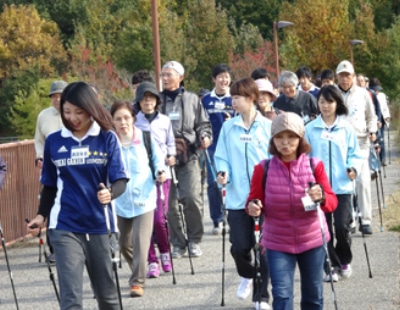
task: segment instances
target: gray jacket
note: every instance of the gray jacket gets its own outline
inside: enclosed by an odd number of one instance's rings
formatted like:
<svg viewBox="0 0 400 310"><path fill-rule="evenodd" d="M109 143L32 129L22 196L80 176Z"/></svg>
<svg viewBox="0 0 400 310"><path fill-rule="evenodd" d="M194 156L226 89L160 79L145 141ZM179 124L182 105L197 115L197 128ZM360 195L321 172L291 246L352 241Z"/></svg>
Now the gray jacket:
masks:
<svg viewBox="0 0 400 310"><path fill-rule="evenodd" d="M162 113L166 115L170 118L172 125L175 138L184 138L188 145L193 151L199 147L201 143L200 140L201 136L206 135L212 139L212 131L211 124L207 117L206 113L197 95L188 91L184 90L177 95L174 102L162 92L160 96L163 101L161 109Z"/></svg>

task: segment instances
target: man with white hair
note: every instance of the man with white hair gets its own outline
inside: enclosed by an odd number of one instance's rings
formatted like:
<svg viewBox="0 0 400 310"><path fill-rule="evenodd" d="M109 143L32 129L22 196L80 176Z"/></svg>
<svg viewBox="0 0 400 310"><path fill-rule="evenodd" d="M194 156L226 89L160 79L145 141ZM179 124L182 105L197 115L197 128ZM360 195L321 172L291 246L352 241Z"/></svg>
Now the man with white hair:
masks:
<svg viewBox="0 0 400 310"><path fill-rule="evenodd" d="M199 161L199 157L197 153L198 148L206 149L210 146L212 139L212 131L211 126L204 109L197 95L184 89L183 85L184 73L184 68L178 61L170 61L163 65L161 74L163 90L160 95L163 102L162 107L162 113L166 114L171 120L175 138L177 151L175 171L179 184L180 201L183 206L184 219L182 219L179 209L178 204L175 185L171 184L169 203L168 217L170 221L170 239L173 246L172 258L181 258L186 252L186 240L182 229L185 219L187 232L187 237L189 241L189 249L191 257L197 257L203 255L199 244L201 241L204 231L203 220L203 203L201 193L201 185Z"/></svg>
<svg viewBox="0 0 400 310"><path fill-rule="evenodd" d="M364 160L356 181L356 191L358 199L358 204L361 211L361 220L362 224L359 230L366 234L372 234L371 222L372 218L371 191L371 180L369 164L370 143L376 140L377 124L377 118L371 98L366 89L357 86L355 82L355 74L353 65L349 61L345 60L340 62L336 70L339 90L341 91L346 105L349 110L348 120L353 126L356 132L358 141L362 154Z"/></svg>
<svg viewBox="0 0 400 310"><path fill-rule="evenodd" d="M60 113L60 101L61 95L63 91L68 84L65 81L59 80L53 82L50 87L49 95L48 95L52 104L51 106L45 109L40 112L37 118L35 134L34 139L34 143L36 154L35 165L40 169L42 168L44 147L46 137L51 133L56 131L62 128L63 126ZM50 250L50 254L47 259L51 264L55 264L55 257L53 249L49 238L47 233L47 243Z"/></svg>

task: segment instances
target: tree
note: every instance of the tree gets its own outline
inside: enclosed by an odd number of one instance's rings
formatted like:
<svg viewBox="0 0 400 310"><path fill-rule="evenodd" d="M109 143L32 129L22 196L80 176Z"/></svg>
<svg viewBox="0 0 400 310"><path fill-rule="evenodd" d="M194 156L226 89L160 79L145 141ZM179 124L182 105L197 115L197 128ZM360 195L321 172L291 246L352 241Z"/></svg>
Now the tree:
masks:
<svg viewBox="0 0 400 310"><path fill-rule="evenodd" d="M274 60L272 46L270 42L265 41L264 44L256 49L252 49L247 51L242 54L231 55L230 60L230 66L232 69L232 77L234 80L250 76L252 71L256 68L263 67L269 72L275 72L274 66Z"/></svg>
<svg viewBox="0 0 400 310"><path fill-rule="evenodd" d="M127 73L123 70L117 69L111 60L103 61L102 57L98 56L96 61L93 61L92 52L89 48L82 46L80 52L72 58L70 68L76 78L93 84L98 88L101 99L105 106L110 106L115 100L131 98L132 94L129 85L130 85Z"/></svg>
<svg viewBox="0 0 400 310"><path fill-rule="evenodd" d="M44 79L26 89L20 90L14 98L15 102L10 111L10 122L13 127L16 134L22 139L32 139L34 135L37 117L40 111L50 106L50 101L48 95L51 83L56 79Z"/></svg>
<svg viewBox="0 0 400 310"><path fill-rule="evenodd" d="M281 0L269 0L251 1L239 0L235 1L227 0L216 0L217 3L227 10L227 15L235 21L229 25L232 32L234 30L232 26L239 28L244 24L251 24L259 28L259 30L264 39L272 41L273 39L273 22L277 20L278 18L281 6Z"/></svg>
<svg viewBox="0 0 400 310"><path fill-rule="evenodd" d="M233 41L227 25L227 16L225 11L220 7L215 8L215 0L190 0L188 8L188 17L186 27L185 50L182 61L185 65L189 85L193 88L200 88L212 86L211 81L211 70L216 64L223 63L228 63L229 59L229 55L232 50L233 45Z"/></svg>
<svg viewBox="0 0 400 310"><path fill-rule="evenodd" d="M66 54L61 47L61 43L59 39L57 25L53 22L48 22L40 18L39 14L33 6L23 6L17 7L13 5L6 6L0 16L0 79L2 79L13 76L13 72L26 70L37 66L40 75L48 76L56 74L57 64L61 64L66 61Z"/></svg>
<svg viewBox="0 0 400 310"><path fill-rule="evenodd" d="M36 83L40 75L46 77L57 74L62 71L66 62L66 54L59 39L57 25L53 22L48 22L40 18L39 14L32 5L28 6L16 6L12 5L3 7L3 11L0 15L0 125L2 132L11 131L8 115L10 108L14 102L14 97L22 90L26 91L31 87L30 83Z"/></svg>
<svg viewBox="0 0 400 310"><path fill-rule="evenodd" d="M348 52L349 32L350 34L352 29L348 19L348 0L299 0L291 4L285 1L282 6L279 20L287 20L295 23L294 27L289 27L285 30L286 38L286 46L280 50L280 57L285 66L290 70L295 70L302 65L308 65L314 72L318 72L324 68L334 68L341 59L347 58Z"/></svg>

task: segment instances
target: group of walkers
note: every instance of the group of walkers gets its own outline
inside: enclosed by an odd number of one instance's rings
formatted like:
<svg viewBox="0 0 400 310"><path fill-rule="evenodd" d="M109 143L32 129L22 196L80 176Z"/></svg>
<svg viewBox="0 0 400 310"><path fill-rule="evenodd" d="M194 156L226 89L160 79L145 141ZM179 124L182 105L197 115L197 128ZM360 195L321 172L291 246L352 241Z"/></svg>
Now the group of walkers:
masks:
<svg viewBox="0 0 400 310"><path fill-rule="evenodd" d="M255 69L250 76L232 82L230 68L225 64L217 64L211 72L214 89L200 97L184 88L184 67L178 61L169 61L162 66L161 77L163 90L159 93L150 75L143 71L136 72L131 80L135 91L135 102L121 101L114 102L108 112L101 103L96 89L86 82L53 82L49 96L54 106L39 114L35 138L36 164L42 169L40 181L42 185L38 215L28 223L28 230L34 234L47 222L49 241L53 247L61 295L60 309L82 308L82 274L85 265L100 309L121 309L122 305L117 274L113 275L114 247L110 242L118 228L120 249L131 270L129 284L131 297L143 297L146 278L157 278L161 271L172 272L174 262L187 254L190 258L202 256L201 241L204 234L202 180L204 166L207 172L207 192L214 235L220 235L226 220L229 225L230 251L240 278L237 293L238 299L246 299L251 293L255 309L270 309L271 299L273 309L293 309L294 268L299 265L301 280L301 309L323 309L323 281L339 281L339 276L351 277L351 226L354 221L353 194L356 189L361 216L360 232L371 235L371 192L369 159L371 144L383 151L382 126L390 121L386 99L378 80L373 92L356 85L354 68L350 62L342 61L336 69L338 85L334 85L334 73L330 69L321 73L322 89L311 83L311 70L304 66L295 72L285 71L279 77L278 90L274 88L265 69ZM261 245L256 265L251 251ZM260 221L262 227L260 241L255 233ZM226 189L226 200L222 199L221 188ZM45 124L55 126L44 133ZM272 299L269 293L269 280L272 287Z"/></svg>

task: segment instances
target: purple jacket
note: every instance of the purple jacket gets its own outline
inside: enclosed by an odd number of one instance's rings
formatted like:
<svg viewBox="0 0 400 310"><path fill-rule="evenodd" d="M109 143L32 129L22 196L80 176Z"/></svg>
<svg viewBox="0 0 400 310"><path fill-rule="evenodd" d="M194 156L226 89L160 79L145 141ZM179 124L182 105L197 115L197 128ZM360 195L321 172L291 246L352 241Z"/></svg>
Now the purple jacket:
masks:
<svg viewBox="0 0 400 310"><path fill-rule="evenodd" d="M308 188L308 182L316 182L313 172L310 166L310 160L307 155L301 154L298 159L290 163L290 172L281 160L275 157L272 158L269 164L268 175L266 182L265 190L263 234L262 235L262 245L268 249L294 254L298 254L317 247L323 244L317 211L305 211L302 203L301 198L305 196L305 189ZM330 241L330 237L324 215L323 217L323 223L326 239ZM317 166L320 160L313 158L314 167Z"/></svg>

